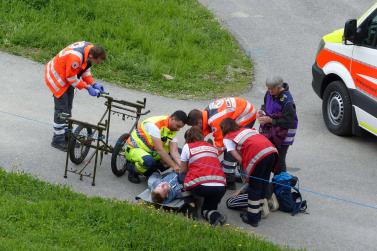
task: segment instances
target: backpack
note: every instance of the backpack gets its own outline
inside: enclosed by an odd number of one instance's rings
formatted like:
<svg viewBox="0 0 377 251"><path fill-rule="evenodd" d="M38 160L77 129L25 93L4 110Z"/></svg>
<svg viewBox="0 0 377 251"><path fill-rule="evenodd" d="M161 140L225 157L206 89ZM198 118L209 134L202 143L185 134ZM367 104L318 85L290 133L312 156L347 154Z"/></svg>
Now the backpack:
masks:
<svg viewBox="0 0 377 251"><path fill-rule="evenodd" d="M272 180L273 185L275 194L279 203L279 210L290 213L294 216L295 215L300 212L305 213L307 208L307 204L306 200L302 200L302 197L299 191L298 177L292 175L286 172L282 172L279 174L274 176Z"/></svg>

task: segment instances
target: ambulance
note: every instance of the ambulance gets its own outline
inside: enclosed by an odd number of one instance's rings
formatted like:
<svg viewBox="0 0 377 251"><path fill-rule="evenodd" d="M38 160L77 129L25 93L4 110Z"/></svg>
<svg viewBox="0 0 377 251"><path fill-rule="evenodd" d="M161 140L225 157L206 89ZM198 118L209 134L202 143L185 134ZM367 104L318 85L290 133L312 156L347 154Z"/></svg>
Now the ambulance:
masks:
<svg viewBox="0 0 377 251"><path fill-rule="evenodd" d="M359 134L361 128L366 130L377 136L377 4L374 4L359 20L351 19L346 22L344 29L337 30L329 34L324 36L320 42L312 72L313 77L312 86L317 95L322 99L322 112L325 123L330 132L342 136L346 135Z"/></svg>

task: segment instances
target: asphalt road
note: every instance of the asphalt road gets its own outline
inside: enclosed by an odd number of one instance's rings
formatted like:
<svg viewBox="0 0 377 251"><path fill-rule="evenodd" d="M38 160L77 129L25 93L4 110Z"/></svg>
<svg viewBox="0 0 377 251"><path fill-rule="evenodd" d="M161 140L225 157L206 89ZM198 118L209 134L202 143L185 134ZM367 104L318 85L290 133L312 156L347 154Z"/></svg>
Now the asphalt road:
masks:
<svg viewBox="0 0 377 251"><path fill-rule="evenodd" d="M252 91L243 95L256 105L261 105L264 90L263 82L268 74L281 74L289 84L297 104L300 123L295 143L288 155L288 166L290 171L300 177L301 185L304 188L377 206L377 185L375 181L377 174L377 138L367 134L361 137L342 138L329 134L323 122L321 112L321 101L311 89L311 66L314 61L315 52L321 36L343 26L346 19L360 16L374 1L368 0L309 1L305 0L266 1L258 0L219 0L213 1L201 0L231 32L254 61L256 74ZM126 177L118 178L111 174L109 156L106 156L98 174L97 185L92 187L89 180L79 181L78 177L70 174L68 179L63 178L65 155L49 147L52 131L51 124L53 108L51 95L43 83L43 66L23 58L0 53L0 81L2 89L0 94L0 165L9 170L25 171L53 183L68 184L76 191L91 195L95 195L132 200L136 194L144 189L145 184L135 185L128 182ZM244 225L240 220L237 213L221 208L227 213L230 223L235 224L264 236L268 239L280 244L318 250L377 250L377 210L337 201L303 191L303 195L309 204L309 215L302 214L294 217L284 213L272 213L257 229ZM169 99L120 88L108 84L108 90L115 96L133 101L145 97L152 114L167 114L178 108L188 111L192 108L203 108L208 102L194 102ZM103 100L90 97L84 92L76 92L74 117L94 123L98 120L103 110ZM113 122L111 137L112 142L131 124L120 120ZM9 112L33 119L33 121L7 114L3 112Z"/></svg>

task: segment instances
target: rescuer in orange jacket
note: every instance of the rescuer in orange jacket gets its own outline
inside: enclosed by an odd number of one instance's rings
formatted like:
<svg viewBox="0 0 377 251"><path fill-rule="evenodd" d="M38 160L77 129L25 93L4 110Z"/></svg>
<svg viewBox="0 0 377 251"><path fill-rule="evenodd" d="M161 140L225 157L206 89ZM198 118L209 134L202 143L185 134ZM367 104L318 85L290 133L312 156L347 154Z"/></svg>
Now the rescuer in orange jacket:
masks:
<svg viewBox="0 0 377 251"><path fill-rule="evenodd" d="M101 64L106 58L106 52L102 47L94 45L88 42L83 41L74 43L68 46L61 51L52 59L46 64L44 75L46 85L52 92L54 100L54 133L51 146L63 151L67 151L67 125L64 120L60 117L61 113L71 114L75 88L80 89L86 89L91 96L97 96L104 91L104 87L100 83L95 83L90 71L91 64Z"/></svg>
<svg viewBox="0 0 377 251"><path fill-rule="evenodd" d="M233 119L242 127L252 128L256 119L256 111L253 105L245 99L238 97L228 97L224 98L218 99L210 103L207 108L202 111L195 109L191 111L188 116L188 125L201 127L203 135L206 136L212 133L215 141L215 145L218 149L220 153L224 151L223 136L221 131L220 124L225 118L229 118ZM223 168L227 179L228 189L235 190L235 181L236 179L235 174L237 162L231 155L226 152L224 154Z"/></svg>

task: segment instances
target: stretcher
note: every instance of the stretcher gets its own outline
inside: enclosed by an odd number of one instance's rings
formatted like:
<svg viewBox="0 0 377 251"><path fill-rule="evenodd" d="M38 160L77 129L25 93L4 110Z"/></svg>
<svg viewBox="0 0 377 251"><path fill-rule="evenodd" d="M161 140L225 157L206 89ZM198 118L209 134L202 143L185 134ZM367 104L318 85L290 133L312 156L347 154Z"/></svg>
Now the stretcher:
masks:
<svg viewBox="0 0 377 251"><path fill-rule="evenodd" d="M185 198L189 197L192 195L188 192L182 192L180 196L176 198L172 201L170 203L162 204L153 202L151 196L151 192L149 189L145 189L145 190L134 198L137 200L141 200L147 203L153 204L164 207L169 208L176 210L178 210L182 209L185 205Z"/></svg>
<svg viewBox="0 0 377 251"><path fill-rule="evenodd" d="M164 209L169 210L173 210L179 212L181 212L191 218L196 219L198 218L198 207L199 209L202 202L201 198L195 197L189 192L182 192L181 195L169 203L162 204L153 202L151 198L151 192L149 189L145 189L145 190L134 198L138 201L142 201L146 203L151 204Z"/></svg>

